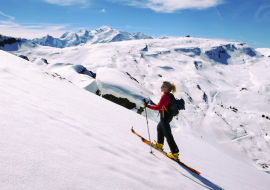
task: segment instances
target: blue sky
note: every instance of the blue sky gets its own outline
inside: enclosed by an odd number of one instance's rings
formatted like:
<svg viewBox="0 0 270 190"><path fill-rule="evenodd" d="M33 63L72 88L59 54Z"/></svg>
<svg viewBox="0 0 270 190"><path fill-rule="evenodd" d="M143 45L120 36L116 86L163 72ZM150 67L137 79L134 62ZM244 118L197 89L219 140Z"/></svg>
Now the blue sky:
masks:
<svg viewBox="0 0 270 190"><path fill-rule="evenodd" d="M270 0L0 0L0 34L17 37L24 37L30 39L38 37L42 37L49 34L55 37L59 37L66 31L70 31L77 32L81 29L87 29L91 30L106 25L114 29L126 31L131 33L140 32L156 37L164 36L183 36L190 35L195 37L210 38L217 38L231 40L246 43L254 48L270 48Z"/></svg>

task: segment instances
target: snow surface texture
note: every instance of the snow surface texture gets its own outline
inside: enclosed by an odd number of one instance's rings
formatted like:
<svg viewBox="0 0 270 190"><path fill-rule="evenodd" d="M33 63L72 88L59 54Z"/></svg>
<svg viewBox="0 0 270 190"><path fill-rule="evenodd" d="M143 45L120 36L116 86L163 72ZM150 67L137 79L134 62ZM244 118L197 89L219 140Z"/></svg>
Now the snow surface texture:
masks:
<svg viewBox="0 0 270 190"><path fill-rule="evenodd" d="M258 170L219 144L197 127L188 121L194 113L190 114L193 104L187 104L187 111L183 118L181 127L173 129L174 137L181 151L181 160L201 172L200 176L193 173L156 151L152 154L149 153L149 147L142 143L138 137L131 133L130 129L133 125L135 130L143 136L147 137L146 121L144 117L86 91L67 81L47 74L44 69L30 62L0 50L0 124L1 128L0 139L0 179L1 189L110 189L208 189L229 189L266 190L270 187L269 174ZM149 121L151 138L155 138L157 122Z"/></svg>
<svg viewBox="0 0 270 190"><path fill-rule="evenodd" d="M126 98L135 103L137 107L134 112L141 107L143 99L150 99L157 103L161 97L160 88L162 81L174 81L178 90L175 96L186 100L186 110L181 112L179 119L172 122L172 128L180 128L191 127L202 130L225 147L229 148L244 159L263 171L270 172L270 149L269 145L270 123L270 89L269 82L270 58L264 56L245 44L219 40L201 39L184 37L184 38L141 40L127 41L102 44L87 44L82 46L70 47L62 49L37 45L33 46L30 42L25 43L16 51L10 53L27 56L34 64L37 59L45 59L49 62L41 67L48 72L65 79L94 93L99 89L102 95L111 94L117 97ZM86 68L85 72L97 73L96 80L88 74L79 72L73 67ZM154 121L159 120L155 111L149 110L148 117Z"/></svg>
<svg viewBox="0 0 270 190"><path fill-rule="evenodd" d="M56 47L61 48L75 46L82 44L89 43L93 44L120 41L130 40L143 39L152 39L152 37L150 36L144 35L144 34L140 32L132 34L129 33L124 31L120 31L115 29L111 29L111 28L107 26L103 26L95 30L82 30L77 33L71 32L67 32L63 34L60 38L55 38L49 35L46 36L42 38L38 38L31 40L34 43L46 46Z"/></svg>
<svg viewBox="0 0 270 190"><path fill-rule="evenodd" d="M270 48L258 48L255 50L261 53L261 54L265 56L270 57Z"/></svg>

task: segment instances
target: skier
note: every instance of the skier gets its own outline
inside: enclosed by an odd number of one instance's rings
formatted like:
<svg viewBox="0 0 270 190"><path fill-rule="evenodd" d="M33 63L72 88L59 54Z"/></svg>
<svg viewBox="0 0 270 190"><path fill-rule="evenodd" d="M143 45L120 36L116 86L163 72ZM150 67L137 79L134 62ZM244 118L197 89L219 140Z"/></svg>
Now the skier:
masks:
<svg viewBox="0 0 270 190"><path fill-rule="evenodd" d="M171 98L175 95L171 94L176 92L176 86L172 83L165 81L164 81L161 87L161 92L163 92L163 94L159 102L156 106L148 105L146 104L148 103L144 103L143 108L147 107L148 108L154 110L159 110L160 116L160 121L157 126L157 142L154 142L153 145L154 146L160 149L164 148L163 147L164 141L164 137L166 137L166 139L170 148L171 152L167 154L168 157L174 159L174 160L178 160L179 154L179 150L172 135L170 124L173 118L174 117L168 113L167 109L168 111L171 100Z"/></svg>

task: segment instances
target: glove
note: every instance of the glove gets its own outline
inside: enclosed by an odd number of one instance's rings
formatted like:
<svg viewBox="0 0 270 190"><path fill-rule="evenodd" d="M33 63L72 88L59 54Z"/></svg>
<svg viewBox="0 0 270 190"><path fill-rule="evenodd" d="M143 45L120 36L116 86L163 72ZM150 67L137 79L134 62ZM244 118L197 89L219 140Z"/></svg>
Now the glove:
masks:
<svg viewBox="0 0 270 190"><path fill-rule="evenodd" d="M142 108L145 109L148 105L149 104L145 102L144 101L143 106Z"/></svg>

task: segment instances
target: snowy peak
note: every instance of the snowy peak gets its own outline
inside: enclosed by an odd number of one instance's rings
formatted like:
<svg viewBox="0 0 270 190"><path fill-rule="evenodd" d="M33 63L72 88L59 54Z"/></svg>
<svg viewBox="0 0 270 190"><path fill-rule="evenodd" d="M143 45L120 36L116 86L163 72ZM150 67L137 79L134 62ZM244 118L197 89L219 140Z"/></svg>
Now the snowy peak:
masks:
<svg viewBox="0 0 270 190"><path fill-rule="evenodd" d="M84 30L80 30L77 34L79 36L89 36L89 31L85 29Z"/></svg>
<svg viewBox="0 0 270 190"><path fill-rule="evenodd" d="M44 46L59 47L63 47L64 45L64 41L60 40L59 38L55 38L49 35L46 36L42 38L36 38L31 41L34 43L39 44Z"/></svg>
<svg viewBox="0 0 270 190"><path fill-rule="evenodd" d="M146 35L141 32L138 32L131 35L131 36L135 38L136 39L149 39L149 36Z"/></svg>
<svg viewBox="0 0 270 190"><path fill-rule="evenodd" d="M62 39L68 38L66 37L71 34L73 33L70 32L66 32L59 38Z"/></svg>
<svg viewBox="0 0 270 190"><path fill-rule="evenodd" d="M144 34L140 32L132 34L129 33L124 31L120 31L115 29L113 29L107 26L103 26L99 28L94 30L81 30L77 33L73 32L66 32L59 38L52 38L54 37L48 35L45 37L41 38L37 38L31 41L33 42L44 46L48 46L61 48L75 46L82 44L89 43L94 44L99 43L103 43L121 41L131 40L144 39L152 39L152 37Z"/></svg>
<svg viewBox="0 0 270 190"><path fill-rule="evenodd" d="M113 29L110 28L110 27L103 25L103 26L95 30L101 33L102 32L108 31Z"/></svg>

